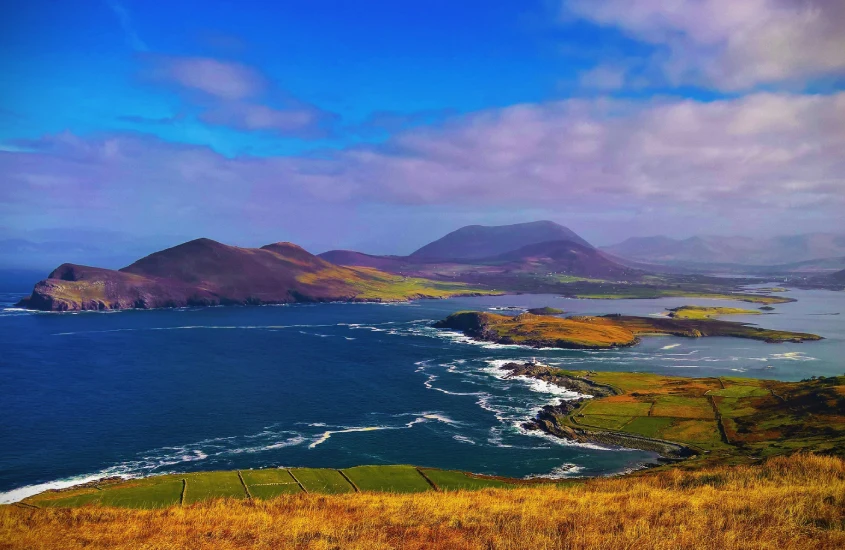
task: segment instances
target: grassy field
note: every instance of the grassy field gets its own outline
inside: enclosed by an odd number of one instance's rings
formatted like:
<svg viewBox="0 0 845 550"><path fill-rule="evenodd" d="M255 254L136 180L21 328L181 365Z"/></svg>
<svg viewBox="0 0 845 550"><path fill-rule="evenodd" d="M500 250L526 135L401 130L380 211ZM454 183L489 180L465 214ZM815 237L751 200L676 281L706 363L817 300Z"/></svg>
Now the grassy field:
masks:
<svg viewBox="0 0 845 550"><path fill-rule="evenodd" d="M832 453L845 457L845 376L813 379L800 382L788 382L735 378L688 378L636 373L568 371L549 368L549 373L582 378L615 388L623 394L586 400L568 416L556 418L559 424L584 429L600 429L681 443L709 453L700 457L705 460L722 459L733 456L750 457L763 457L800 451Z"/></svg>
<svg viewBox="0 0 845 550"><path fill-rule="evenodd" d="M722 307L690 306L682 306L670 310L669 316L678 319L708 319L720 316L733 315L758 315L763 313L758 310L752 310L740 308Z"/></svg>
<svg viewBox="0 0 845 550"><path fill-rule="evenodd" d="M208 472L185 474L184 478L187 483L184 499L184 504L190 504L214 498L246 498L247 494L237 472L231 471L221 471L219 472Z"/></svg>
<svg viewBox="0 0 845 550"><path fill-rule="evenodd" d="M284 494L295 494L303 491L297 482L288 470L276 468L268 468L270 469L252 470L244 470L240 472L242 478L252 498L266 499L275 497Z"/></svg>
<svg viewBox="0 0 845 550"><path fill-rule="evenodd" d="M24 504L39 507L72 507L95 505L141 508L156 508L182 504L187 505L217 498L253 499L266 500L282 495L304 493L333 494L351 493L356 491L411 492L442 490L475 489L512 486L519 482L478 476L462 472L425 469L424 474L414 466L392 465L354 467L342 470L315 468L272 468L253 470L202 472L157 476L128 480L105 480L96 484L59 491L48 491L25 499Z"/></svg>
<svg viewBox="0 0 845 550"><path fill-rule="evenodd" d="M355 488L345 479L341 473L335 470L327 469L301 468L295 468L290 471L302 485L307 492L312 493L338 494L345 493L354 492Z"/></svg>
<svg viewBox="0 0 845 550"><path fill-rule="evenodd" d="M579 283L572 283L571 297L587 299L652 299L670 297L705 298L709 299L732 300L764 305L785 303L793 301L789 298L727 291L689 290L682 288L676 288L656 286L620 285L593 285L589 286L582 284L577 288L573 286Z"/></svg>
<svg viewBox="0 0 845 550"><path fill-rule="evenodd" d="M342 470L346 477L361 491L415 492L432 490L431 486L415 467L402 465L390 465L386 466L361 466Z"/></svg>
<svg viewBox="0 0 845 550"><path fill-rule="evenodd" d="M458 550L556 548L572 550L621 548L666 550L683 548L732 549L829 549L845 547L845 461L841 458L797 454L789 457L777 457L757 465L713 466L694 471L676 469L644 472L632 476L591 479L563 488L552 485L473 491L426 492L413 494L379 493L283 496L269 501L221 499L188 506L154 510L132 510L110 507L85 507L72 510L0 506L0 549L87 549L190 548L196 550L272 549L281 548L373 550L396 548L412 550L443 548Z"/></svg>
<svg viewBox="0 0 845 550"><path fill-rule="evenodd" d="M472 337L504 344L517 344L541 347L599 349L635 345L641 335L666 334L685 337L726 336L755 339L770 342L820 340L818 335L765 329L741 323L707 319L677 319L661 317L641 317L614 315L558 317L525 313L516 316L500 315L487 312L460 311L435 324L434 327L459 330Z"/></svg>
<svg viewBox="0 0 845 550"><path fill-rule="evenodd" d="M501 292L472 286L458 282L443 282L420 278L397 275L366 267L345 267L336 266L315 272L302 274L296 279L301 283L312 285L326 284L340 281L354 289L350 299L366 301L400 301L421 298L443 298L466 295L480 295L501 294Z"/></svg>
<svg viewBox="0 0 845 550"><path fill-rule="evenodd" d="M184 485L183 476L168 475L128 481L115 485L108 490L103 490L95 486L75 488L66 491L41 493L36 500L41 507L73 507L91 504L110 506L140 508L158 508L180 504Z"/></svg>

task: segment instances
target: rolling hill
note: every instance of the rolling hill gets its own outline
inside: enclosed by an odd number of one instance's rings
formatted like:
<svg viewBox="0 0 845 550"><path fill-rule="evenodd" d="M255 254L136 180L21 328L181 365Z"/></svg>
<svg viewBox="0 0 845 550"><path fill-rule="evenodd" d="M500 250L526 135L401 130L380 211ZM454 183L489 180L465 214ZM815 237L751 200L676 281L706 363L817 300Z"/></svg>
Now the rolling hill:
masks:
<svg viewBox="0 0 845 550"><path fill-rule="evenodd" d="M526 223L500 226L488 226L474 225L464 227L452 232L437 240L422 247L411 254L408 258L416 261L450 260L476 260L496 256L528 245L552 241L570 241L587 248L593 248L590 244L571 230L552 221L538 221Z"/></svg>
<svg viewBox="0 0 845 550"><path fill-rule="evenodd" d="M529 272L551 272L574 276L600 278L617 280L635 276L641 272L617 263L598 250L567 240L558 240L528 245L482 261L489 264L500 264L510 270Z"/></svg>
<svg viewBox="0 0 845 550"><path fill-rule="evenodd" d="M588 278L621 280L635 277L643 272L621 264L609 255L594 248L585 240L567 228L552 222L539 221L529 223L499 226L467 226L451 233L421 248L408 256L375 256L347 250L332 250L319 255L323 259L340 265L372 267L396 273L429 277L477 281L484 277L523 274L557 274Z"/></svg>

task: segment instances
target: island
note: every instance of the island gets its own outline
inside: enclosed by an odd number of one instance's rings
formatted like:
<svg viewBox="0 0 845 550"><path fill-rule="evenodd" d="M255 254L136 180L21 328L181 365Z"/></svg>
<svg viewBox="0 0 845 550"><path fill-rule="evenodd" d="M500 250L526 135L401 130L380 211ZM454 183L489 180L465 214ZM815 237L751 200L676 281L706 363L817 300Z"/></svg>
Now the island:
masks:
<svg viewBox="0 0 845 550"><path fill-rule="evenodd" d="M594 349L605 349L637 345L641 336L664 334L686 337L727 336L754 339L771 343L784 342L800 342L823 339L813 334L765 329L747 324L709 319L680 319L668 317L642 317L618 315L553 317L533 315L528 313L512 316L476 311L459 311L434 324L435 328L455 330L475 339L503 344L516 344L539 348Z"/></svg>
<svg viewBox="0 0 845 550"><path fill-rule="evenodd" d="M675 308L669 310L669 317L677 319L708 319L720 316L735 315L759 315L762 311L739 308L698 306L687 305ZM771 306L762 306L766 308Z"/></svg>
<svg viewBox="0 0 845 550"><path fill-rule="evenodd" d="M564 310L557 308L547 306L545 307L541 307L528 309L527 312L534 315L551 315L551 316L564 314L565 312Z"/></svg>

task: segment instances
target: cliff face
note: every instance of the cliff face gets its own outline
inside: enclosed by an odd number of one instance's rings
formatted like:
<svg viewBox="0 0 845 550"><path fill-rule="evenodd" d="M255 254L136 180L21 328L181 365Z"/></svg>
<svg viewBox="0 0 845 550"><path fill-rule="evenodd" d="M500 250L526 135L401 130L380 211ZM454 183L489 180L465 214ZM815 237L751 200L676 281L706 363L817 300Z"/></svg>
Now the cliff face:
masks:
<svg viewBox="0 0 845 550"><path fill-rule="evenodd" d="M113 270L70 264L64 264L52 272L48 278L36 284L32 295L20 302L21 307L51 311L176 307L201 305L273 304L295 302L333 301L377 301L473 294L473 290L462 285L434 284L424 280L409 280L372 269L343 267L332 264L291 243L276 243L257 249L230 246L207 239L198 239L148 256L121 270Z"/></svg>
<svg viewBox="0 0 845 550"><path fill-rule="evenodd" d="M211 304L216 303L215 297L207 291L174 281L161 281L119 271L69 264L64 264L51 273L48 278L36 284L31 296L22 300L19 306L48 311L97 310L168 307L197 304Z"/></svg>

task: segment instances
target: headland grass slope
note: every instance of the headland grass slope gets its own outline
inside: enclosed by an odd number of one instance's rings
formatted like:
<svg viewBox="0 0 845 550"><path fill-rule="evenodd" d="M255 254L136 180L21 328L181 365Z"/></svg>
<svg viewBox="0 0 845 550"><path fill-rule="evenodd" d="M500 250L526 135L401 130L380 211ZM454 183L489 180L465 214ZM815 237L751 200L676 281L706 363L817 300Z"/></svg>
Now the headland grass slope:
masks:
<svg viewBox="0 0 845 550"><path fill-rule="evenodd" d="M818 378L797 382L726 377L714 378L686 378L644 373L569 371L545 365L512 363L504 366L514 376L529 376L584 393L593 394L593 398L567 401L544 407L535 419L525 424L528 429L538 429L571 440L614 444L650 450L682 458L699 455L688 467L700 466L700 461L757 459L776 455L807 451L845 456L845 376ZM682 450L667 443L684 445Z"/></svg>

